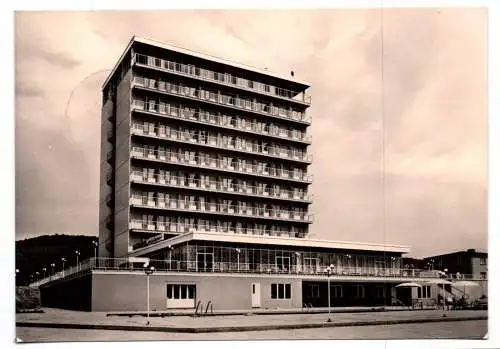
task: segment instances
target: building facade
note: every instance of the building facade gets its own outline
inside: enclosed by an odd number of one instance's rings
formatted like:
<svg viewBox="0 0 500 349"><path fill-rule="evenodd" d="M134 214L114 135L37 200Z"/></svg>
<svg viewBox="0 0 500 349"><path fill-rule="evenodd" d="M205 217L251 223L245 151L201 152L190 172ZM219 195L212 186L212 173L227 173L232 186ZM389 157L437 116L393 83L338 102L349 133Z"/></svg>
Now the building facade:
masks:
<svg viewBox="0 0 500 349"><path fill-rule="evenodd" d="M306 131L311 122L305 111L310 104L305 92L307 84L251 70L176 48L135 38L105 84L103 91L101 154L101 185L99 227L101 245L100 256L122 257L152 241L194 231L213 231L264 236L281 236L306 237L312 218L308 208L312 200L308 188L312 180L307 169L312 160L306 149L311 141Z"/></svg>

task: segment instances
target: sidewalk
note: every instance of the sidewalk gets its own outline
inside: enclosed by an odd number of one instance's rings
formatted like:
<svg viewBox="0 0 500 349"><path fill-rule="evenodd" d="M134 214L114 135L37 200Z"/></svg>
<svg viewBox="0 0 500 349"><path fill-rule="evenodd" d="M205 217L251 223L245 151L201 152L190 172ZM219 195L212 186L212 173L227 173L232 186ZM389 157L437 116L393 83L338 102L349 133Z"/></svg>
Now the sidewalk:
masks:
<svg viewBox="0 0 500 349"><path fill-rule="evenodd" d="M392 311L372 313L332 313L330 317L332 321L327 323L328 314L315 314L309 313L280 315L276 314L263 316L259 315L244 315L195 317L191 316L159 317L150 317L150 326L146 326L147 318L140 316L131 317L113 316L106 316L106 313L98 312L81 312L52 309L45 309L45 314L16 314L16 326L23 327L40 327L111 330L146 331L177 332L192 333L250 331L328 327L378 325L431 322L481 320L487 319L487 311L447 311L443 317L443 310L405 311Z"/></svg>

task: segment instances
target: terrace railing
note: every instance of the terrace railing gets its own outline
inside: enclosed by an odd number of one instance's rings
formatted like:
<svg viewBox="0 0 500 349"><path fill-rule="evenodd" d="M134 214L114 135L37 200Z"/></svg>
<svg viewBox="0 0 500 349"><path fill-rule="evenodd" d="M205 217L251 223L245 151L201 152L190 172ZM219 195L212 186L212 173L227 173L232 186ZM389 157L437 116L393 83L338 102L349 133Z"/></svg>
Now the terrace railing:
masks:
<svg viewBox="0 0 500 349"><path fill-rule="evenodd" d="M327 277L326 265L322 265L311 267L291 265L286 266L277 264L236 262L231 261L204 263L202 268L195 259L191 261L179 260L152 260L148 263L156 268L156 272L181 272L204 273L248 273L284 275L310 275ZM92 270L134 272L144 272L144 266L142 262L138 263L132 258L90 258L75 266L71 266L62 271L33 282L30 286L35 287L66 278L72 278L87 273ZM365 267L338 266L330 273L331 277L369 277L392 278L439 278L439 272L434 270L387 268ZM473 275L460 274L461 279L471 279ZM457 280L456 275L446 275L447 279Z"/></svg>

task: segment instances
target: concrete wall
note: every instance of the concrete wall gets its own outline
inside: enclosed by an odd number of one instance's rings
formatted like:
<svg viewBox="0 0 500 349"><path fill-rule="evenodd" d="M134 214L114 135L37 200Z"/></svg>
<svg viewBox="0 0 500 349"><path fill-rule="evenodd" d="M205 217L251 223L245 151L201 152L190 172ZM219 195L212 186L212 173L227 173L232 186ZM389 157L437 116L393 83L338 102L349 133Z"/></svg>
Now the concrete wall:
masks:
<svg viewBox="0 0 500 349"><path fill-rule="evenodd" d="M302 304L302 283L300 279L285 279L278 277L274 278L233 276L199 275L161 275L157 274L150 277L150 310L166 310L166 283L192 284L196 285L196 301L201 300L205 307L208 301L212 301L215 310L250 309L252 305L251 300L252 283L260 283L261 299L261 308L300 308ZM92 285L92 311L127 310L146 310L146 276L140 273L114 274L109 273L105 274L94 273ZM291 299L286 300L271 299L271 283L291 283Z"/></svg>
<svg viewBox="0 0 500 349"><path fill-rule="evenodd" d="M43 307L50 307L74 310L89 311L91 310L92 284L91 275L90 274L68 280L59 280L40 287L41 303Z"/></svg>
<svg viewBox="0 0 500 349"><path fill-rule="evenodd" d="M116 127L116 142L115 173L115 181L114 236L114 257L120 257L128 254L129 238L128 234L129 220L128 214L129 208L129 183L130 163L129 159L130 151L130 137L131 117L130 113L131 89L131 79L132 73L130 69L117 86Z"/></svg>
<svg viewBox="0 0 500 349"><path fill-rule="evenodd" d="M112 231L106 226L105 222L106 218L111 214L111 209L106 204L105 199L107 195L111 193L111 187L106 182L106 175L112 171L111 167L107 162L107 153L112 149L112 145L107 139L107 134L108 130L112 129L112 125L108 118L112 116L114 107L113 100L109 99L105 103L102 108L101 134L100 153L100 183L99 206L99 256L104 257L112 257L113 251L113 240Z"/></svg>

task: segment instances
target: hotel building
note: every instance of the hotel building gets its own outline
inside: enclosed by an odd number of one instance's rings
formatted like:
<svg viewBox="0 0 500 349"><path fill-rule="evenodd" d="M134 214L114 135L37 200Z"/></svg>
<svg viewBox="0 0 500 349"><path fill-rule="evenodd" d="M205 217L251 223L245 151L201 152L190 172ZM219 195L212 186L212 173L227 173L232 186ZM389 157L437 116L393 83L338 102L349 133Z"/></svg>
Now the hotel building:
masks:
<svg viewBox="0 0 500 349"><path fill-rule="evenodd" d="M101 174L99 220L99 258L88 261L77 269L78 278L66 283L73 295L81 293L82 310L144 310L146 304L143 262L156 268L150 278L151 309L194 308L209 304L218 309L327 307L329 293L332 306L388 305L411 302L412 290L394 287L404 281L423 281L437 277L430 271L402 270L401 256L410 251L408 246L318 240L307 237L313 216L309 209L313 197L309 189L312 182L309 126L311 125L309 83L297 80L292 73L284 76L143 38L134 37L103 85L101 148ZM63 281L53 279L44 286L58 291L46 292L47 303L55 304L63 298ZM327 280L332 283L328 293Z"/></svg>

